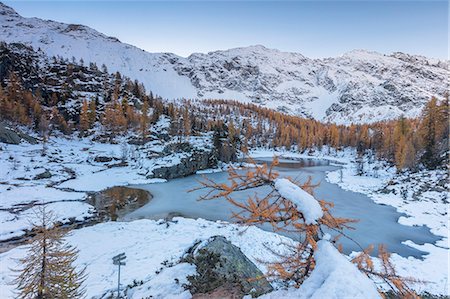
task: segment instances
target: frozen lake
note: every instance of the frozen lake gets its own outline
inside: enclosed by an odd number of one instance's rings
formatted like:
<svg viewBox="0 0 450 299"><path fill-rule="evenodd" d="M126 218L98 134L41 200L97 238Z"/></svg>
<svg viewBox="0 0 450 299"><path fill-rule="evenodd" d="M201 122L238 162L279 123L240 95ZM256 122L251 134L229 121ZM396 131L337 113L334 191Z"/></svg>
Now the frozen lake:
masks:
<svg viewBox="0 0 450 299"><path fill-rule="evenodd" d="M415 244L434 243L439 238L430 233L429 229L423 226L419 227L404 226L397 222L399 217L403 215L397 212L394 207L376 204L369 198L363 194L343 190L339 186L327 182L325 178L327 171L338 170L338 166L329 165L328 161L307 159L295 160L280 160L280 165L276 167L281 177L289 176L303 183L310 175L315 183L320 182L314 194L317 199L323 199L336 204L332 211L335 216L348 218L359 219L359 222L352 224L355 230L346 230L345 233L360 244L364 248L371 244L385 244L389 251L397 253L404 257L408 256L421 257L424 253L401 243L407 240L412 240ZM220 172L211 174L195 175L171 180L165 183L131 186L149 191L153 196L150 202L138 209L120 218L124 221L144 218L151 219L159 219L174 216L181 216L195 218L202 218L210 220L224 220L232 222L231 211L238 210L224 199L219 199L207 201L198 201L199 196L206 191L202 190L189 193L187 191L199 186L198 180L206 176L218 182L227 182L227 173ZM343 244L345 254L354 251L360 251L359 246L352 241L342 237L339 242ZM245 199L256 191L262 195L269 189L259 188L249 191L236 193L233 199ZM282 233L292 238L297 238L290 233ZM262 228L268 230L272 229L268 226Z"/></svg>

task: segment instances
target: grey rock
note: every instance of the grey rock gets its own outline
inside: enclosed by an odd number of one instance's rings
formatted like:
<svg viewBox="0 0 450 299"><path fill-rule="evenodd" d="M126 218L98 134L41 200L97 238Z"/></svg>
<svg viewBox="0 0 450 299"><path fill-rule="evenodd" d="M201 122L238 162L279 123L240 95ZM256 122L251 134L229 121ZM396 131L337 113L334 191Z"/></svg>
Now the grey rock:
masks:
<svg viewBox="0 0 450 299"><path fill-rule="evenodd" d="M193 149L191 144L187 142L184 142L180 143L173 143L169 144L163 149L163 153L166 154L176 153L187 152L192 152Z"/></svg>
<svg viewBox="0 0 450 299"><path fill-rule="evenodd" d="M215 159L212 153L208 151L193 150L193 154L188 157L182 158L180 163L172 166L158 168L153 170L153 175L149 176L152 178L159 178L170 179L187 176L195 173L199 170L210 168L215 166Z"/></svg>
<svg viewBox="0 0 450 299"><path fill-rule="evenodd" d="M0 142L10 144L18 144L23 140L27 142L32 144L36 144L37 140L34 138L26 134L19 131L13 130L4 126L3 124L0 124Z"/></svg>
<svg viewBox="0 0 450 299"><path fill-rule="evenodd" d="M135 137L137 138L130 138L127 143L129 144L136 145L144 145L152 140L153 139L146 137L148 138L141 138Z"/></svg>
<svg viewBox="0 0 450 299"><path fill-rule="evenodd" d="M0 141L4 143L13 144L19 144L21 140L21 139L16 132L13 131L4 127L0 126Z"/></svg>
<svg viewBox="0 0 450 299"><path fill-rule="evenodd" d="M95 162L104 163L112 161L113 159L112 157L102 156L96 156L94 159Z"/></svg>
<svg viewBox="0 0 450 299"><path fill-rule="evenodd" d="M240 284L243 294L249 294L256 297L274 290L263 274L254 263L249 260L241 250L230 242L224 236L213 236L207 244L198 249L199 243L193 246L187 253L186 261L194 264L200 269L205 270L204 258L212 254L219 257L220 262L213 265L214 269L212 269L213 273L220 277L220 282L224 285ZM205 273L198 273L201 275Z"/></svg>
<svg viewBox="0 0 450 299"><path fill-rule="evenodd" d="M37 175L33 178L34 180L47 179L51 178L52 176L51 172L49 170L45 170L45 171Z"/></svg>

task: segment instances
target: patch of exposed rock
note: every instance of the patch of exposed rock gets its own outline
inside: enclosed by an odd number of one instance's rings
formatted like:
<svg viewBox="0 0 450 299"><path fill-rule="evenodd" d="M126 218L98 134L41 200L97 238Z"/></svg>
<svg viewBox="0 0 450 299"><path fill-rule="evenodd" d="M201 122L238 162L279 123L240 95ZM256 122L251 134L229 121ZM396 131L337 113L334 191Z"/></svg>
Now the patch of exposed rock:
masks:
<svg viewBox="0 0 450 299"><path fill-rule="evenodd" d="M159 178L170 179L187 176L195 173L199 170L215 167L217 161L215 157L211 151L207 151L203 150L193 149L191 145L187 143L182 143L180 144L172 144L167 146L163 151L164 154L177 153L190 153L188 157L181 158L180 163L170 166L166 166L159 168L153 170L153 174L149 177L155 178Z"/></svg>
<svg viewBox="0 0 450 299"><path fill-rule="evenodd" d="M94 159L94 161L100 163L105 163L110 162L114 159L112 157L104 156L96 156Z"/></svg>
<svg viewBox="0 0 450 299"><path fill-rule="evenodd" d="M22 132L14 130L11 129L2 124L0 124L0 142L10 144L18 144L22 141L25 141L32 144L36 144L37 140L34 138Z"/></svg>
<svg viewBox="0 0 450 299"><path fill-rule="evenodd" d="M52 175L50 171L49 170L45 170L45 171L41 173L36 175L33 179L35 180L48 179L52 177Z"/></svg>
<svg viewBox="0 0 450 299"><path fill-rule="evenodd" d="M272 287L263 274L242 252L239 248L235 246L223 236L215 236L210 239L206 245L199 243L189 249L184 261L195 264L197 268L197 274L187 277L189 284L185 286L194 295L193 298L241 298L246 295L250 295L256 297L272 291Z"/></svg>

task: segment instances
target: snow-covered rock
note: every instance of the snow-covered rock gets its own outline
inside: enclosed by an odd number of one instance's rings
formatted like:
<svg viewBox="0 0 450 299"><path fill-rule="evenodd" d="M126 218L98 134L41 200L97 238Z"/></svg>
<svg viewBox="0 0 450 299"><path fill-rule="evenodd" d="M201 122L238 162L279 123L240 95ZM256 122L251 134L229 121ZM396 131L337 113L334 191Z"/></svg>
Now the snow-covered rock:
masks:
<svg viewBox="0 0 450 299"><path fill-rule="evenodd" d="M22 17L11 8L2 4L0 8L0 40L10 43L19 42L41 49L49 56L83 59L85 63L94 62L100 65L104 64L112 71L119 71L130 78L139 80L150 90L157 94L170 99L183 98L210 98L233 99L245 102L250 102L294 114L337 123L370 122L395 118L403 114L407 116L417 116L428 99L433 95L441 97L448 88L448 62L398 52L388 55L361 50L352 51L336 58L310 59L298 53L287 53L259 46L240 48L203 54L197 53L185 58L169 53L149 53L136 47L121 42L115 38L106 36L86 26Z"/></svg>

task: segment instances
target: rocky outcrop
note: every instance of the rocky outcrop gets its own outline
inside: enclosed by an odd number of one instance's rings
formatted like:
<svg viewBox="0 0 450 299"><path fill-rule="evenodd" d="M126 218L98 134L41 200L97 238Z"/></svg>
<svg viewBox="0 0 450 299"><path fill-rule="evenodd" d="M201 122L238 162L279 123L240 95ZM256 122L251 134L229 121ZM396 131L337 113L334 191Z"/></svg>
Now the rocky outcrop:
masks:
<svg viewBox="0 0 450 299"><path fill-rule="evenodd" d="M163 150L163 154L181 153L186 152L192 152L193 150L193 148L191 144L187 142L183 142L181 143L173 143L166 145L164 149Z"/></svg>
<svg viewBox="0 0 450 299"><path fill-rule="evenodd" d="M32 144L36 144L37 140L34 138L24 133L10 129L6 127L2 124L0 124L0 142L10 144L18 144L23 140L27 142Z"/></svg>
<svg viewBox="0 0 450 299"><path fill-rule="evenodd" d="M104 156L96 156L94 159L94 161L100 163L105 163L110 162L114 159L112 157Z"/></svg>
<svg viewBox="0 0 450 299"><path fill-rule="evenodd" d="M214 167L216 165L215 158L210 151L192 150L192 153L188 157L182 158L180 163L176 164L176 165L158 168L153 170L153 174L149 177L154 178L159 178L170 179L187 176L195 173L199 170L201 170Z"/></svg>
<svg viewBox="0 0 450 299"><path fill-rule="evenodd" d="M35 180L48 179L52 177L52 175L50 171L49 170L45 170L45 171L41 173L36 175L33 179Z"/></svg>
<svg viewBox="0 0 450 299"><path fill-rule="evenodd" d="M214 294L223 293L224 289L232 290L236 298L241 298L245 295L250 295L256 297L274 290L260 270L244 255L240 249L227 240L222 236L215 236L210 239L206 245L199 243L190 248L186 257L185 261L196 265L198 274L188 277L189 284L185 286L193 293L195 298L212 298Z"/></svg>

